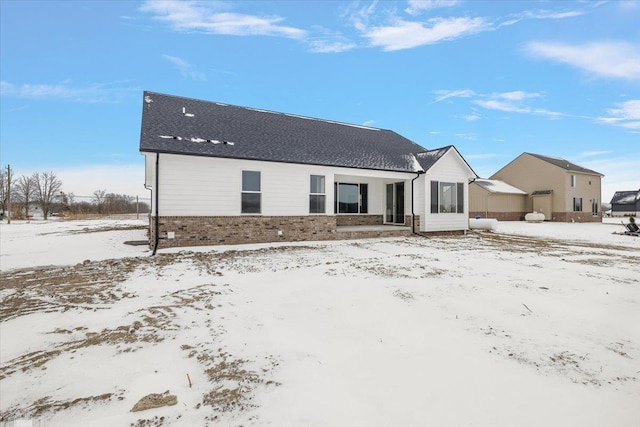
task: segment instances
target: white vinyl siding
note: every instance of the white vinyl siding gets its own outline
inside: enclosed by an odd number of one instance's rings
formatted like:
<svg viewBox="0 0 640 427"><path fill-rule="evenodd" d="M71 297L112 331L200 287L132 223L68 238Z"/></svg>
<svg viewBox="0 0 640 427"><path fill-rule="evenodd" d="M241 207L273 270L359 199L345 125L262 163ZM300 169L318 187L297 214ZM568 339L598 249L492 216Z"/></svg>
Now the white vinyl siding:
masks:
<svg viewBox="0 0 640 427"><path fill-rule="evenodd" d="M290 216L309 215L310 175L325 175L325 208L328 214L333 215L333 187L336 179L341 182L368 183L368 204L369 214L383 214L383 184L387 181L409 180L416 174L283 163L167 154L160 154L159 210L161 216L233 216L241 214L241 206L242 170L261 171L261 216ZM155 168L155 154L151 154L153 164Z"/></svg>
<svg viewBox="0 0 640 427"><path fill-rule="evenodd" d="M432 231L445 231L468 230L468 181L476 177L460 156L452 148L433 165L429 171L420 177L421 185L424 189L425 195L421 205L421 217L420 230L429 232ZM431 202L432 198L431 189L431 181L445 182L450 183L456 183L456 192L457 190L457 183L462 183L463 199L463 212L441 213L431 213Z"/></svg>

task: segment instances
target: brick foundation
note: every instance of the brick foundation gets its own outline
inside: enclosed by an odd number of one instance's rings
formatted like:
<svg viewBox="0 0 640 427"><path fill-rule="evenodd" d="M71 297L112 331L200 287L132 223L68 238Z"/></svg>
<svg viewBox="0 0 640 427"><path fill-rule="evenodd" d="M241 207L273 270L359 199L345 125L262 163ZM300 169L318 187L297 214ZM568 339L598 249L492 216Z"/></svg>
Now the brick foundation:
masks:
<svg viewBox="0 0 640 427"><path fill-rule="evenodd" d="M552 218L547 219L556 222L602 222L602 215L600 212L595 216L590 212L552 212Z"/></svg>
<svg viewBox="0 0 640 427"><path fill-rule="evenodd" d="M376 225L383 225L383 215L345 215L341 214L335 216L337 226L353 226Z"/></svg>
<svg viewBox="0 0 640 427"><path fill-rule="evenodd" d="M410 230L378 230L337 232L338 218L347 218L339 216L312 216L223 216L201 217L160 217L158 248L256 243L303 241L405 236L412 234ZM361 224L352 217L345 225L382 225L382 215L365 215ZM150 245L153 246L155 237L155 217L151 217L150 226ZM405 216L406 226L411 226L411 215ZM419 230L420 217L416 216L416 230ZM365 222L372 221L377 217L378 222ZM171 231L174 238L168 238Z"/></svg>

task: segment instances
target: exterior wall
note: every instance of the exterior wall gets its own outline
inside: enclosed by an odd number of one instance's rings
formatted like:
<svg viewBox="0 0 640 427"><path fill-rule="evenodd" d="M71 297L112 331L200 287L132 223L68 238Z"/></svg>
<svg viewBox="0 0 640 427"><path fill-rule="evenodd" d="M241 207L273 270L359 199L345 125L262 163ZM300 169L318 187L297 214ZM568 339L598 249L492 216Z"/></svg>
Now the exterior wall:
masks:
<svg viewBox="0 0 640 427"><path fill-rule="evenodd" d="M286 241L326 240L412 234L410 230L337 232L336 225L383 225L386 184L402 181L405 185L405 225L411 226L411 181L417 174L244 160L164 154L160 154L159 163L159 248L170 247ZM334 214L334 182L368 183L368 214ZM242 170L261 171L261 215L241 214ZM311 174L325 176L325 214L309 214L309 178ZM149 189L155 190L155 153L144 153L145 157L145 184ZM150 243L155 241L155 191L152 192L153 212L150 229Z"/></svg>
<svg viewBox="0 0 640 427"><path fill-rule="evenodd" d="M478 216L485 218L494 218L499 220L508 221L520 220L526 213L526 195L522 194L492 193L476 184L469 184L469 217L472 218Z"/></svg>
<svg viewBox="0 0 640 427"><path fill-rule="evenodd" d="M497 219L499 221L520 221L524 219L525 212L512 212L490 211L469 211L469 218L473 218L477 217Z"/></svg>
<svg viewBox="0 0 640 427"><path fill-rule="evenodd" d="M417 181L422 181L421 184L424 189L424 199L420 208L421 218L420 231L427 232L454 231L468 230L469 206L469 186L468 184L469 180L476 177L462 158L461 158L454 149L450 150L433 165L426 174L422 175ZM445 182L451 182L456 183L461 181L464 185L464 213L442 213L432 214L430 206L431 196L431 190L430 181L434 180Z"/></svg>
<svg viewBox="0 0 640 427"><path fill-rule="evenodd" d="M627 215L637 215L640 211L640 202L633 204L612 204L612 214L617 214L622 216Z"/></svg>
<svg viewBox="0 0 640 427"><path fill-rule="evenodd" d="M160 217L158 248L211 245L227 245L253 243L331 240L362 238L408 236L412 234L411 230L404 228L399 228L395 230L378 230L341 232L336 230L336 216L220 216L208 217L200 216L190 217L182 216ZM151 217L151 237L150 242L154 242L155 217ZM409 224L412 218L408 216ZM172 232L172 238L168 237Z"/></svg>
<svg viewBox="0 0 640 427"><path fill-rule="evenodd" d="M552 215L553 221L560 222L602 222L602 215L601 211L596 217L592 215L591 211L583 211L581 212L553 212Z"/></svg>
<svg viewBox="0 0 640 427"><path fill-rule="evenodd" d="M584 174L572 172L567 172L566 183L567 181L566 212L571 215L567 216L569 222L584 222L601 221L602 216L601 207L601 177L588 174ZM573 212L573 197L582 198L582 212ZM598 215L592 215L592 201L595 200L598 207ZM576 187L570 187L572 173L576 176ZM555 221L563 221L559 215Z"/></svg>
<svg viewBox="0 0 640 427"><path fill-rule="evenodd" d="M533 212L533 199L531 195L535 190L553 190L552 205L552 210L564 210L566 205L565 181L566 179L565 171L545 161L539 159L526 153L524 153L489 178L501 180L526 192L530 195L526 198L525 212Z"/></svg>
<svg viewBox="0 0 640 427"><path fill-rule="evenodd" d="M326 214L333 214L334 198L333 186L336 181L369 184L369 214L383 215L384 183L402 181L408 184L415 175L410 173L391 172L258 161L164 154L160 154L159 166L160 171L159 190L160 216L228 216L241 215L242 170L261 171L262 214L266 216L288 216L309 215L309 175L325 175L325 192ZM147 161L147 168L154 168L148 174L154 184L155 155L146 155L154 161Z"/></svg>
<svg viewBox="0 0 640 427"><path fill-rule="evenodd" d="M506 182L530 194L526 200L525 211L530 212L534 210L532 193L537 190L553 190L551 198L551 217L547 220L566 222L564 221L588 222L601 220L602 214L600 210L601 198L601 176L565 170L545 161L525 153L524 153L490 177L493 179L498 179ZM573 212L573 197L582 198L582 212ZM594 217L591 213L591 204L593 199L597 200L599 214ZM571 175L576 175L576 186L571 188Z"/></svg>

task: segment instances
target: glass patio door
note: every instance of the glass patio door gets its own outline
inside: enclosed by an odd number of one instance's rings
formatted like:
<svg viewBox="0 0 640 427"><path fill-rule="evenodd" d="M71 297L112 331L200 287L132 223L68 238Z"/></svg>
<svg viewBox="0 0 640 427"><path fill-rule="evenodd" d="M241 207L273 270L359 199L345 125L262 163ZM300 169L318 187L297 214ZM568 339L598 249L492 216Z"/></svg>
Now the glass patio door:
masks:
<svg viewBox="0 0 640 427"><path fill-rule="evenodd" d="M386 192L385 215L384 222L387 223L404 224L405 221L404 216L405 214L404 209L405 201L404 182L395 182L397 183L386 184Z"/></svg>

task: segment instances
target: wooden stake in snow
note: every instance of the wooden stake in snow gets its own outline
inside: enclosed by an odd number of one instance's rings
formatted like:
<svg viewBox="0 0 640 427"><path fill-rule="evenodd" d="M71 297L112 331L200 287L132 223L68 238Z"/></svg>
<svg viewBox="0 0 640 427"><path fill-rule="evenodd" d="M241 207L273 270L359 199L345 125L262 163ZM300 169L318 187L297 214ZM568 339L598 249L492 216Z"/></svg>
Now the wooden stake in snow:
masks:
<svg viewBox="0 0 640 427"><path fill-rule="evenodd" d="M186 374L189 384L190 389L192 386L192 382L191 382L189 374L188 373Z"/></svg>
<svg viewBox="0 0 640 427"><path fill-rule="evenodd" d="M532 310L530 309L529 308L526 304L523 303L523 305L528 311L532 313Z"/></svg>

